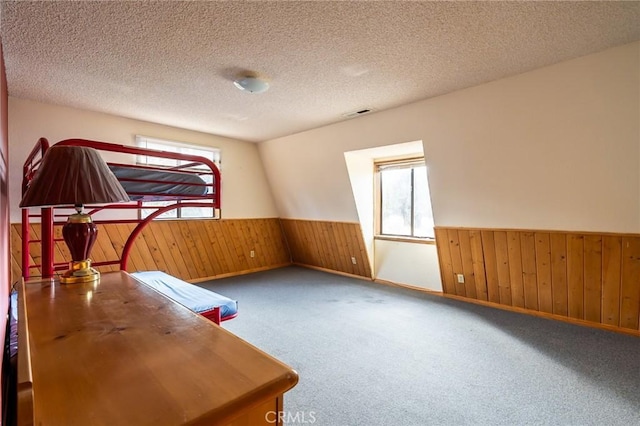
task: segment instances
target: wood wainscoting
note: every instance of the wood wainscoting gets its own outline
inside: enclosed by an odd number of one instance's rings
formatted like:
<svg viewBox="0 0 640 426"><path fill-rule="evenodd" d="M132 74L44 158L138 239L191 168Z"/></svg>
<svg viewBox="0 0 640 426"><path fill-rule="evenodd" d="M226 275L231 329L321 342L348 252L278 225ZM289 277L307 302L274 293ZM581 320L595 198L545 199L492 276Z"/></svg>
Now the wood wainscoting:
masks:
<svg viewBox="0 0 640 426"><path fill-rule="evenodd" d="M292 258L294 263L370 278L372 277L371 268L367 254L361 229L359 223L333 222L323 221L288 219L280 219Z"/></svg>
<svg viewBox="0 0 640 426"><path fill-rule="evenodd" d="M553 231L477 229L437 227L435 232L444 293L557 316L604 325L608 328L617 328L640 331L640 235L600 233L557 232ZM459 282L458 275L464 276L464 282Z"/></svg>
<svg viewBox="0 0 640 426"><path fill-rule="evenodd" d="M289 265L291 261L279 220L275 218L260 219L184 220L159 220L150 223L137 238L130 255L128 266L128 272L144 270L160 270L184 280L195 281L268 269ZM100 224L98 237L91 253L92 260L96 262L118 259L122 249L135 224ZM21 275L21 224L11 224L12 265L12 282L17 281ZM54 257L56 262L68 262L71 256L63 240L55 243ZM35 243L31 249L33 264L40 264L40 243ZM33 224L31 230L34 239L38 239L40 235L40 224ZM103 272L119 270L117 265L96 268ZM61 238L61 227L55 226L55 238ZM40 271L32 270L32 275L40 275Z"/></svg>

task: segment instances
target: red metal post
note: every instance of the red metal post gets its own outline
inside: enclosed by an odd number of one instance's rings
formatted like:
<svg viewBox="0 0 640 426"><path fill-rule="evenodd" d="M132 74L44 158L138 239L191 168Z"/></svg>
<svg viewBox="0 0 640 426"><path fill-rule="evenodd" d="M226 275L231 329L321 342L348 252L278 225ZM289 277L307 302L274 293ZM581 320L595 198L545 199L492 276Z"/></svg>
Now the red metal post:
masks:
<svg viewBox="0 0 640 426"><path fill-rule="evenodd" d="M42 208L41 223L42 231L41 229L42 241L42 278L50 278L54 276L53 235L53 217L52 208Z"/></svg>
<svg viewBox="0 0 640 426"><path fill-rule="evenodd" d="M22 209L22 275L25 280L28 280L30 277L30 250L29 243L30 237L29 214L29 208Z"/></svg>

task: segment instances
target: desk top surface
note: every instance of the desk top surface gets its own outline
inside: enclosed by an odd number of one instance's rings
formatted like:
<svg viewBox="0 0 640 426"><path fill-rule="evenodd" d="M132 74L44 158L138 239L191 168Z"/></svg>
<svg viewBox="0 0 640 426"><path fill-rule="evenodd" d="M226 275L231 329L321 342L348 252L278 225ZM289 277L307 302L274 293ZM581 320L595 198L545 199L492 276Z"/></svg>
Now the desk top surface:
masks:
<svg viewBox="0 0 640 426"><path fill-rule="evenodd" d="M34 417L36 424L144 425L199 423L208 424L231 418L237 413L285 392L296 384L298 377L294 370L211 322L145 286L124 272L103 273L100 283L63 285L53 280L26 282L23 286L30 350L31 371L33 382Z"/></svg>

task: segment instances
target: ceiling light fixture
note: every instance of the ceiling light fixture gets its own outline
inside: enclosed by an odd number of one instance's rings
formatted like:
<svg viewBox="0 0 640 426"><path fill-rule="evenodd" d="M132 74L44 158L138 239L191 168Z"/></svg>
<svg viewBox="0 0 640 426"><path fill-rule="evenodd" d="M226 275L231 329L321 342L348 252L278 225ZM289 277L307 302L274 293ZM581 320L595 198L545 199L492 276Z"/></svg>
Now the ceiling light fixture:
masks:
<svg viewBox="0 0 640 426"><path fill-rule="evenodd" d="M269 88L269 83L263 78L259 77L254 73L243 73L236 78L233 83L239 89L251 93L262 93L266 92Z"/></svg>

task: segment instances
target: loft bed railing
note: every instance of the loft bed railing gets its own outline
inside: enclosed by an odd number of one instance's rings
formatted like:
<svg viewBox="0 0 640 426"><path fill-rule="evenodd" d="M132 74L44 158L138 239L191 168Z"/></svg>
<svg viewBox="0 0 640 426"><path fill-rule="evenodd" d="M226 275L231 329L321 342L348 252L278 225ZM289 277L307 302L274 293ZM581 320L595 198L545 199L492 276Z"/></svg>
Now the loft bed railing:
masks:
<svg viewBox="0 0 640 426"><path fill-rule="evenodd" d="M133 201L128 203L94 206L85 206L89 214L93 215L100 212L123 210L138 210L137 218L117 219L94 219L95 224L112 224L133 223L137 224L126 240L119 258L93 263L93 266L119 265L120 270L126 270L130 253L136 238L148 224L162 214L179 208L190 207L200 207L211 208L220 218L221 202L221 176L218 167L210 160L204 157L82 139L68 139L59 142L55 145L65 145L91 147L99 151L164 159L177 160L183 164L167 166L106 161ZM73 205L41 208L39 213L32 213L29 208L22 209L22 273L25 280L30 278L32 269L40 269L42 278L52 278L56 271L68 269L67 263L55 263L54 258L55 243L63 240L54 238L54 227L63 225L68 214L57 213L65 209L72 209ZM25 161L23 168L22 192L24 193L35 175L50 144L45 138L40 138ZM42 236L38 239L31 238L31 223L33 218L40 218ZM31 264L32 246L37 243L41 244L40 263ZM165 206L153 206L142 204L146 201L157 201L174 202ZM156 210L143 218L140 210L143 210ZM210 176L211 183L207 183L202 177Z"/></svg>

